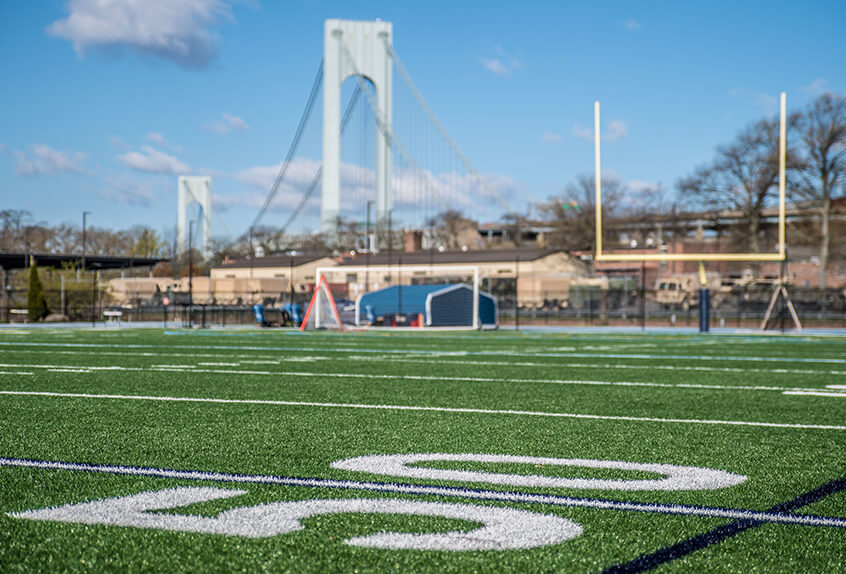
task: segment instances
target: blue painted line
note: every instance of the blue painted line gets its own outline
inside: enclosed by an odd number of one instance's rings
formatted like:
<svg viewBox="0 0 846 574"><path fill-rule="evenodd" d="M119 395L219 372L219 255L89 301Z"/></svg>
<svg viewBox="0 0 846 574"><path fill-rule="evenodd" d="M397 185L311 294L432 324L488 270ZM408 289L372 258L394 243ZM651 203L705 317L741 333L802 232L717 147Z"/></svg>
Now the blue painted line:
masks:
<svg viewBox="0 0 846 574"><path fill-rule="evenodd" d="M387 482L367 482L318 478L265 475L255 475L117 465L103 465L57 461L46 461L0 457L0 466L36 468L48 470L69 470L127 476L140 476L181 480L266 484L287 486L355 490L384 493L462 498L476 500L586 508L664 514L735 519L764 523L784 523L804 526L846 528L846 519L842 518L791 514L782 511L766 512L748 510L687 505L632 502L602 499L579 498L554 495L458 487L422 485Z"/></svg>
<svg viewBox="0 0 846 574"><path fill-rule="evenodd" d="M765 524L765 522L752 519L743 519L732 522L668 547L663 548L653 553L641 556L629 562L616 565L604 570L604 574L638 573L653 569L660 565L683 557L697 551L719 543L745 531ZM842 490L846 489L846 478L841 478L825 484L814 490L804 493L790 501L778 504L770 508L766 512L787 513L817 501Z"/></svg>

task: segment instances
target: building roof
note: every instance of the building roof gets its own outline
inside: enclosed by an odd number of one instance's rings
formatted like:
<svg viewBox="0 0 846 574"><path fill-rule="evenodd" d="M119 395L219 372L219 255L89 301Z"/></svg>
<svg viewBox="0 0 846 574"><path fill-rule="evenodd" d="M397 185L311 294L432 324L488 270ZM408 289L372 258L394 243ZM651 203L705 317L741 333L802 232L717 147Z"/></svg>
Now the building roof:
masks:
<svg viewBox="0 0 846 574"><path fill-rule="evenodd" d="M331 257L329 254L317 254L289 255L284 254L280 255L272 255L253 258L251 262L249 257L244 257L229 259L225 260L221 265L214 267L218 269L253 268L262 268L295 267L316 261L322 258Z"/></svg>
<svg viewBox="0 0 846 574"><path fill-rule="evenodd" d="M68 264L76 266L80 265L82 258L82 254L53 254L31 253L10 253L0 253L0 267L7 269L18 269L28 267L30 258L34 260L39 267L54 267L58 268ZM85 254L85 269L118 269L132 267L154 266L169 259L116 256L93 255Z"/></svg>
<svg viewBox="0 0 846 574"><path fill-rule="evenodd" d="M555 253L564 253L560 250L550 250L542 248L518 248L514 249L452 251L441 252L433 250L410 252L397 251L390 253L384 251L369 257L369 264L375 266L392 264L415 265L440 264L464 264L506 262L512 263L518 259L522 261L534 261ZM367 260L365 254L359 254L354 257L345 257L338 266L363 266Z"/></svg>

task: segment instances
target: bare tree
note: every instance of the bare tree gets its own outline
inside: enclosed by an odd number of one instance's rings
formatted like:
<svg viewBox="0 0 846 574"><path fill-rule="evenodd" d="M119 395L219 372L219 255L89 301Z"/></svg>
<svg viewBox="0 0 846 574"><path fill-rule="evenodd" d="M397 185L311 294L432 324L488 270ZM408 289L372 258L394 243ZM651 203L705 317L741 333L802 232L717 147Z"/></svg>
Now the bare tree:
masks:
<svg viewBox="0 0 846 574"><path fill-rule="evenodd" d="M846 98L838 94L826 93L817 98L808 108L801 117L800 124L804 154L799 183L795 189L795 197L801 201L806 201L819 212L819 231L820 287L826 288L826 275L830 253L831 234L830 230L831 218L831 200L837 185L846 179Z"/></svg>
<svg viewBox="0 0 846 574"><path fill-rule="evenodd" d="M164 238L161 237L157 231L147 226L137 225L129 229L127 233L132 243L129 255L149 258L162 256L167 251L167 247Z"/></svg>
<svg viewBox="0 0 846 574"><path fill-rule="evenodd" d="M426 224L432 231L433 240L436 246L451 250L463 247L473 248L477 246L478 228L477 222L463 215L460 211L449 209L438 214L428 220Z"/></svg>
<svg viewBox="0 0 846 574"><path fill-rule="evenodd" d="M518 247L522 244L523 234L529 226L529 221L527 216L516 212L507 212L500 218L504 224L504 229L508 236L513 242L515 247Z"/></svg>
<svg viewBox="0 0 846 574"><path fill-rule="evenodd" d="M739 230L740 239L750 252L760 252L761 226L762 212L778 183L779 167L779 121L766 119L758 121L740 132L733 143L718 147L713 164L697 168L692 175L682 179L677 184L678 190L685 200L701 208L720 210L733 209L741 212L746 224ZM794 154L788 153L788 166L794 169L797 165ZM795 127L799 117L793 114L788 122L788 128Z"/></svg>
<svg viewBox="0 0 846 574"><path fill-rule="evenodd" d="M21 249L24 244L24 230L28 222L32 220L32 214L26 210L2 210L0 213L0 248L4 251L17 251Z"/></svg>
<svg viewBox="0 0 846 574"><path fill-rule="evenodd" d="M546 220L554 227L549 239L550 246L566 249L595 250L596 225L595 208L595 178L591 175L580 175L573 181L567 184L560 196L550 198L548 202L539 208ZM626 188L619 179L608 177L602 178L602 200L603 218L612 217L617 214L621 198Z"/></svg>

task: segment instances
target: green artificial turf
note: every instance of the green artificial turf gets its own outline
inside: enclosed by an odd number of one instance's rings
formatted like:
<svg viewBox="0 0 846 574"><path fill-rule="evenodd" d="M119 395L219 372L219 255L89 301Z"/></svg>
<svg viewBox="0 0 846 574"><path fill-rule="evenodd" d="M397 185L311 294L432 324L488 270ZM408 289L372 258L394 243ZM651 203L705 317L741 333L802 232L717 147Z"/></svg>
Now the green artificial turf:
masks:
<svg viewBox="0 0 846 574"><path fill-rule="evenodd" d="M846 398L783 394L783 390L837 391L826 387L846 384L846 337L517 332L469 333L304 333L280 330L34 330L0 329L0 390L21 394L0 394L0 457L277 476L430 485L623 501L764 511L846 475ZM198 481L0 466L0 571L499 572L601 571L654 553L732 522L719 518L325 488ZM452 518L348 513L307 518L304 530L262 539L128 527L24 520L6 514L129 495L179 486L204 486L245 490L248 494L167 511L212 516L231 508L288 500L352 498L384 498L512 507L562 516L583 526L582 535L559 544L524 550L456 552L359 548L343 544L344 539L385 531L420 533L472 529L479 525ZM386 476L331 468L334 461L368 454L481 453L699 466L748 476L742 484L716 490L652 491L545 488ZM657 571L839 571L846 562L846 528L764 524L658 565ZM644 471L498 463L427 461L410 467L572 478L634 480L656 478ZM802 514L846 518L846 490L793 511ZM288 402L283 404L157 400L153 397ZM746 423L803 425L807 428L750 425ZM113 395L108 398L54 394Z"/></svg>

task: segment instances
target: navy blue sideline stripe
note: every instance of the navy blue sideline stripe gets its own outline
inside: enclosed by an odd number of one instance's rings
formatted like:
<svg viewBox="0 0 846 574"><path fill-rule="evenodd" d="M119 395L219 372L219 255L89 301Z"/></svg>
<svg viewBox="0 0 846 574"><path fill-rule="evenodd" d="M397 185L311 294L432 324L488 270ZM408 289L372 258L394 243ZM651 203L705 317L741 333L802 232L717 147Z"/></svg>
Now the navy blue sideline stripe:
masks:
<svg viewBox="0 0 846 574"><path fill-rule="evenodd" d="M629 562L612 566L604 570L603 574L639 573L650 570L660 565L686 556L696 551L721 542L745 531L763 525L767 522L750 519L742 519L721 526L671 546L666 547L650 554L643 555ZM846 476L825 484L815 489L800 495L792 500L778 504L770 508L766 512L788 512L810 504L842 490L846 489Z"/></svg>
<svg viewBox="0 0 846 574"><path fill-rule="evenodd" d="M250 483L300 487L360 490L371 492L465 498L476 500L532 504L544 504L556 506L705 517L794 524L806 526L846 528L846 519L808 515L798 516L775 512L771 513L741 509L619 501L604 499L578 498L547 494L541 494L447 486L421 485L391 482L367 482L319 478L239 474L190 470L182 470L148 467L48 461L0 457L0 466L24 467L51 470L69 470L93 472L125 476L141 476L182 480L202 480L216 482Z"/></svg>

